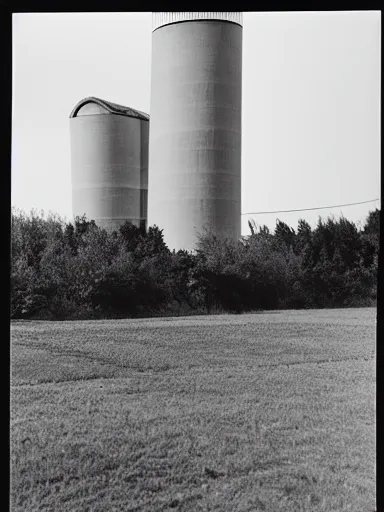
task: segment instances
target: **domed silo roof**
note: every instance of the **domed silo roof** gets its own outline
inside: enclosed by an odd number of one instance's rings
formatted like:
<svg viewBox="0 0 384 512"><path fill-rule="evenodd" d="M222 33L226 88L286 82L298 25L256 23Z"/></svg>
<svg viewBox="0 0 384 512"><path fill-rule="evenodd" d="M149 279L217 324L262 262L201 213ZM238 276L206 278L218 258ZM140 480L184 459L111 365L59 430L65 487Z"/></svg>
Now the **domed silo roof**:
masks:
<svg viewBox="0 0 384 512"><path fill-rule="evenodd" d="M144 120L149 121L149 115L133 108L120 105L95 97L87 97L78 102L72 110L69 118L71 118L83 115L111 114L120 115L137 118Z"/></svg>

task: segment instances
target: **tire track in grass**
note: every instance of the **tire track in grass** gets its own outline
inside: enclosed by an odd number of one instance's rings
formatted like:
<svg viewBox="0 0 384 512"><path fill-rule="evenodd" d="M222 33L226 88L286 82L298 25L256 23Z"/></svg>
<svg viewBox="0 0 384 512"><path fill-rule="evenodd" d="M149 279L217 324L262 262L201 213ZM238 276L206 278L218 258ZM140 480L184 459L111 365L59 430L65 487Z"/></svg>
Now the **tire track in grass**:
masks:
<svg viewBox="0 0 384 512"><path fill-rule="evenodd" d="M180 373L185 373L186 369L182 367L173 369L160 369L144 370L138 367L123 365L117 365L113 363L103 362L107 365L122 368L134 370L136 373L126 377L120 376L105 376L93 375L80 377L73 379L66 379L51 381L44 381L33 383L23 383L11 385L11 388L19 388L27 386L37 386L51 384L70 383L103 380L109 381L114 380L129 379L133 377L148 377L165 373L172 375L176 375ZM336 359L325 359L310 361L296 361L276 363L250 365L248 369L259 368L274 368L295 366L318 365L347 362L352 361L363 361L367 362L375 359L375 356L353 356L349 357ZM196 367L195 371L189 368L188 372L194 374L207 373L221 373L236 369L236 367L222 367L209 369L200 367ZM93 361L93 359L84 354L84 358ZM99 362L99 358L94 360ZM60 353L59 355L68 355Z"/></svg>

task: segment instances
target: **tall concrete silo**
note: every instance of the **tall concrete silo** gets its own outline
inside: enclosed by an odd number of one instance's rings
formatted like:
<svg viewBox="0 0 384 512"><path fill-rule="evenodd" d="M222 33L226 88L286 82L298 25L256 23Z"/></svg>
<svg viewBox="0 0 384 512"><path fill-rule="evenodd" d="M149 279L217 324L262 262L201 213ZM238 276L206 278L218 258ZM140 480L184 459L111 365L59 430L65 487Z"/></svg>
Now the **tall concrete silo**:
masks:
<svg viewBox="0 0 384 512"><path fill-rule="evenodd" d="M170 248L193 250L199 234L207 230L235 239L241 236L241 109L242 87L242 12L158 12L153 14L151 98L151 117L149 143L149 180L148 223L157 225L164 230L164 238Z"/></svg>
<svg viewBox="0 0 384 512"><path fill-rule="evenodd" d="M109 230L117 229L127 220L138 226L147 224L148 169L149 116L142 112L93 97L89 97L82 100L75 106L70 115L71 160L72 174L72 201L73 217L86 215L88 219L93 219L99 226Z"/></svg>

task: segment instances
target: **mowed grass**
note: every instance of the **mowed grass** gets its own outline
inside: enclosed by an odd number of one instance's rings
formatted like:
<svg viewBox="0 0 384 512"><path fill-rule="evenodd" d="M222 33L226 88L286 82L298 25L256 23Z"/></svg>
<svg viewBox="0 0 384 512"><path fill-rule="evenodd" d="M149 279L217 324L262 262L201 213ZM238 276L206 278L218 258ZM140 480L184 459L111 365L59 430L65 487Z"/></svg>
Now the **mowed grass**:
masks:
<svg viewBox="0 0 384 512"><path fill-rule="evenodd" d="M103 321L55 322L12 322L11 379L11 511L87 511L91 512L136 511L220 511L225 512L268 511L272 512L329 511L373 512L375 507L375 386L376 309L364 309L273 312L247 315Z"/></svg>

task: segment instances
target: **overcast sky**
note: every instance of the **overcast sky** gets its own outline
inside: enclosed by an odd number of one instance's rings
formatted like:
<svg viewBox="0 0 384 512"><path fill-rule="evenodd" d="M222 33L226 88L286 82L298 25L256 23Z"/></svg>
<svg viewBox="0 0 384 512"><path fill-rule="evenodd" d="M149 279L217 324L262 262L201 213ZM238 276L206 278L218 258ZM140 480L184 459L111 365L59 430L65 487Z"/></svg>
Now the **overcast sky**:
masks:
<svg viewBox="0 0 384 512"><path fill-rule="evenodd" d="M242 203L242 213L305 208L362 201L380 197L380 97L381 23L379 10L374 12L244 13L243 34ZM69 128L69 114L74 105L83 97L94 96L150 113L151 29L151 13L66 13L60 14L13 14L13 109L12 132L12 205L28 211L32 208L55 212L71 220L71 182ZM379 201L364 205L287 214L252 215L256 221L273 229L277 217L296 228L298 219L304 218L313 225L319 216L341 215L356 222L363 222L369 210L379 207ZM248 233L247 216L243 216L242 233Z"/></svg>

